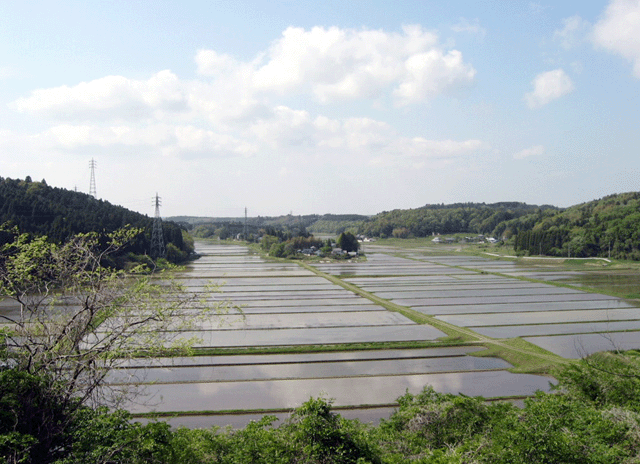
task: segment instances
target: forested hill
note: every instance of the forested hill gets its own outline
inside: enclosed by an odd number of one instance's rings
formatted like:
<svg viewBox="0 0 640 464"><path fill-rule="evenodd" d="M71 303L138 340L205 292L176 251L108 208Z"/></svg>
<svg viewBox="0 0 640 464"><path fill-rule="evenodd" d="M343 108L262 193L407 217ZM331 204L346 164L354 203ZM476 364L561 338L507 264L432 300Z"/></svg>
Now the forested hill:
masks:
<svg viewBox="0 0 640 464"><path fill-rule="evenodd" d="M127 250L137 254L148 254L150 250L151 235L153 219L141 214L82 193L48 186L45 181L35 182L28 177L23 181L0 177L0 225L5 224L18 227L19 232L37 235L46 235L51 240L59 243L76 234L90 232L110 232L127 225L142 229L146 232ZM189 244L184 242L181 228L173 222L163 222L164 239L169 260L176 262L186 257L191 252Z"/></svg>
<svg viewBox="0 0 640 464"><path fill-rule="evenodd" d="M540 206L511 202L489 204L479 203L461 203L446 205L427 205L421 208L383 212L360 224L358 232L365 235L383 237L423 237L436 234L473 233L492 235L497 238L512 239L516 251L524 254L575 257L605 257L640 260L640 192L630 192L607 196L603 198L564 209L546 205Z"/></svg>
<svg viewBox="0 0 640 464"><path fill-rule="evenodd" d="M369 216L355 214L289 215L269 217L264 216L250 217L246 218L246 229L249 235L260 234L260 230L272 231L277 230L284 231L301 230L316 234L333 234L337 235L348 229L356 230ZM183 224L191 230L194 236L201 237L208 237L212 235L217 235L223 237L228 237L243 233L245 229L245 218L239 217L205 217L178 216L169 218L178 223Z"/></svg>
<svg viewBox="0 0 640 464"><path fill-rule="evenodd" d="M560 212L541 212L504 223L504 228L515 235L514 247L518 251L538 255L589 257L610 257L620 259L640 260L640 192L630 192L606 196L601 199L573 206Z"/></svg>
<svg viewBox="0 0 640 464"><path fill-rule="evenodd" d="M557 212L558 208L547 205L540 206L517 202L502 202L493 204L477 203L462 203L433 205L429 204L416 209L396 210L381 213L362 223L359 232L367 236L386 237L393 236L398 237L423 237L435 234L469 233L501 235L504 230L500 225L509 220L529 215L535 212Z"/></svg>

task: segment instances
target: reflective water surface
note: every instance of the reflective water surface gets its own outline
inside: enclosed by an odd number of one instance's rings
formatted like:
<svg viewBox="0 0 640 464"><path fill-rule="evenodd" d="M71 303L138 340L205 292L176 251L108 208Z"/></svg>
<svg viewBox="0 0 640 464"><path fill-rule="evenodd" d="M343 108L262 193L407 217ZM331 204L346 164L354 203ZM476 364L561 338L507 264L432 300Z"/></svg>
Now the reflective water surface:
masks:
<svg viewBox="0 0 640 464"><path fill-rule="evenodd" d="M145 384L145 394L129 408L134 412L162 411L179 413L172 423L199 426L239 424L260 416L240 412L261 409L277 411L283 419L286 412L312 397L333 398L336 407L356 407L347 414L367 420L388 416L397 398L407 390L416 394L427 384L439 391L489 397L527 396L539 389L548 391L551 378L508 373L509 364L499 359L471 356L483 347L441 347L428 349L337 352L298 354L211 356L132 361L128 368L112 373L111 382L139 382ZM402 258L368 245L367 262L315 263L317 270L336 276L374 295L459 326L470 327L482 335L499 338L521 337L562 356L574 357L590 350L609 349L613 341L621 346L640 346L640 309L619 298L517 279L510 276L528 276L539 280L552 281L568 277L576 281L576 274L543 270L514 263L475 257L406 252ZM210 281L221 284L222 292L208 299L212 302L228 299L242 306L243 316L210 317L193 329L175 335L200 338L196 346L216 348L346 344L344 343L436 340L446 335L436 328L416 323L346 289L293 263L272 263L252 254L243 246L196 243L202 257L180 272L177 279L191 291L202 292ZM205 412L200 416L184 416L180 412ZM234 414L210 413L214 411L234 411ZM614 330L638 330L622 333Z"/></svg>

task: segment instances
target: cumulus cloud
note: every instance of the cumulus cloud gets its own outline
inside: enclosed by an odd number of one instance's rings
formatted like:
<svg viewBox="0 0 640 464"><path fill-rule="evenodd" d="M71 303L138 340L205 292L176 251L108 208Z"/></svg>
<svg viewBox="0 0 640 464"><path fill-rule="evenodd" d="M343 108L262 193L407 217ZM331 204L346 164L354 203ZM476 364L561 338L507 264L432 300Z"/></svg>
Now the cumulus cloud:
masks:
<svg viewBox="0 0 640 464"><path fill-rule="evenodd" d="M522 159L527 158L533 156L539 156L545 154L545 147L541 145L537 145L532 147L522 150L513 155L513 159Z"/></svg>
<svg viewBox="0 0 640 464"><path fill-rule="evenodd" d="M476 70L463 59L461 51L441 46L437 35L418 26L405 26L401 32L387 32L383 30L353 29L315 27L309 30L293 27L287 28L278 39L251 61L242 62L229 55L206 49L199 50L194 57L199 78L191 81L182 80L169 70L161 71L147 79L132 79L122 76L109 76L75 85L33 90L30 95L14 101L10 106L18 111L59 121L81 122L90 121L113 122L181 117L206 119L215 124L248 122L264 117L282 95L307 95L324 104L347 100L389 98L400 106L420 103L473 82Z"/></svg>
<svg viewBox="0 0 640 464"><path fill-rule="evenodd" d="M238 68L240 64L232 57L226 54L219 54L213 50L200 49L197 53L195 59L197 66L197 72L202 75L209 76L214 76L223 75L232 72Z"/></svg>
<svg viewBox="0 0 640 464"><path fill-rule="evenodd" d="M405 26L401 33L391 33L380 30L362 30L316 27L309 30L295 27L288 27L279 39L273 42L269 48L250 63L235 63L229 58L208 50L201 50L197 57L198 68L203 75L212 75L222 69L240 76L241 80L250 76L250 86L254 92L291 92L311 94L318 101L325 104L340 100L377 98L390 89L397 98L397 103L402 105L421 102L438 94L473 82L476 69L463 61L461 52L454 50L445 50L435 33L423 30L420 26Z"/></svg>
<svg viewBox="0 0 640 464"><path fill-rule="evenodd" d="M326 157L337 162L384 160L384 164L398 166L422 162L427 159L449 159L477 151L480 141L436 141L402 136L388 123L365 117L332 118L282 104L283 96L303 95L325 104L353 100L375 100L378 104L415 105L469 84L474 80L475 69L464 60L461 52L441 44L437 35L418 26L406 26L399 33L381 30L314 27L310 29L291 27L252 60L246 62L213 50L201 49L195 55L196 79L183 80L167 69L145 79L111 76L77 84L36 90L9 105L18 112L51 121L49 128L38 135L39 144L55 151L79 152L94 149L146 156L152 153L185 158L220 157L278 156L292 158L304 156Z"/></svg>
<svg viewBox="0 0 640 464"><path fill-rule="evenodd" d="M592 39L595 45L625 58L632 63L634 75L640 79L640 0L613 0L608 6L601 20L596 23L593 29Z"/></svg>
<svg viewBox="0 0 640 464"><path fill-rule="evenodd" d="M90 147L110 147L126 153L131 152L125 148L136 148L143 154L153 151L164 154L186 158L205 157L238 156L250 156L256 153L256 147L252 144L229 135L189 125L154 124L141 127L133 126L102 126L85 124L79 125L64 124L51 127L41 134L41 138L47 142L50 148L72 151L82 151Z"/></svg>
<svg viewBox="0 0 640 464"><path fill-rule="evenodd" d="M563 29L557 29L554 33L554 39L560 42L562 47L567 50L571 49L577 46L585 40L585 37L591 25L588 21L584 20L578 15L563 19Z"/></svg>
<svg viewBox="0 0 640 464"><path fill-rule="evenodd" d="M135 119L152 116L155 110L179 111L185 108L185 96L177 76L169 71L161 71L145 81L129 79L122 76L109 76L88 82L83 82L72 87L64 86L48 89L40 89L32 91L30 96L21 98L9 105L20 112L40 115L48 118L64 120L90 120Z"/></svg>
<svg viewBox="0 0 640 464"><path fill-rule="evenodd" d="M573 83L567 74L561 68L556 70L545 72L538 75L532 82L534 89L533 91L525 95L525 100L529 108L539 108L559 98L572 92L574 89Z"/></svg>

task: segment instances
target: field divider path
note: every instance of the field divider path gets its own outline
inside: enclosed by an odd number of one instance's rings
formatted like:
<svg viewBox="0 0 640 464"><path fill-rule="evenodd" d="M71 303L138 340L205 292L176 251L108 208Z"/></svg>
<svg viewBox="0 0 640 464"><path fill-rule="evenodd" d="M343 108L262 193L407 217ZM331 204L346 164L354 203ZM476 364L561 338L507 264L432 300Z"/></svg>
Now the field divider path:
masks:
<svg viewBox="0 0 640 464"><path fill-rule="evenodd" d="M390 311L398 312L418 324L427 324L446 333L449 339L458 341L462 344L486 346L486 351L470 354L474 356L495 356L505 360L515 366L509 371L521 373L549 373L552 367L560 364L564 365L572 363L572 361L552 353L522 339L497 339L482 335L470 329L458 326L415 311L408 307L399 305L362 289L355 285L344 281L340 278L324 272L304 262L298 262L299 265L323 278L379 305ZM491 272L434 262L426 261L432 264L471 271L480 274L487 274ZM497 273L495 275L505 276Z"/></svg>

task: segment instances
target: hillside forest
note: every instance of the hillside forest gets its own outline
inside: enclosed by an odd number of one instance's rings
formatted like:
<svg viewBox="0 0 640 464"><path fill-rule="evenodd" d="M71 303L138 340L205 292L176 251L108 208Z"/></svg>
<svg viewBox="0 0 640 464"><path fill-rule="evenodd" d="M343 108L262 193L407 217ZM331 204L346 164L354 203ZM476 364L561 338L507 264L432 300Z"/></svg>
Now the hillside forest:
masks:
<svg viewBox="0 0 640 464"><path fill-rule="evenodd" d="M153 218L141 214L82 193L49 186L45 180L38 182L27 176L24 181L0 177L0 223L4 230L0 232L0 245L12 240L13 236L11 229L16 228L18 233L28 233L34 236L46 236L51 242L60 244L76 234L92 232L110 233L127 226L143 231L122 250L119 259L124 261L150 255ZM166 258L169 262L178 263L187 259L193 252L193 243L185 230L175 223L164 221L162 225L166 252Z"/></svg>

